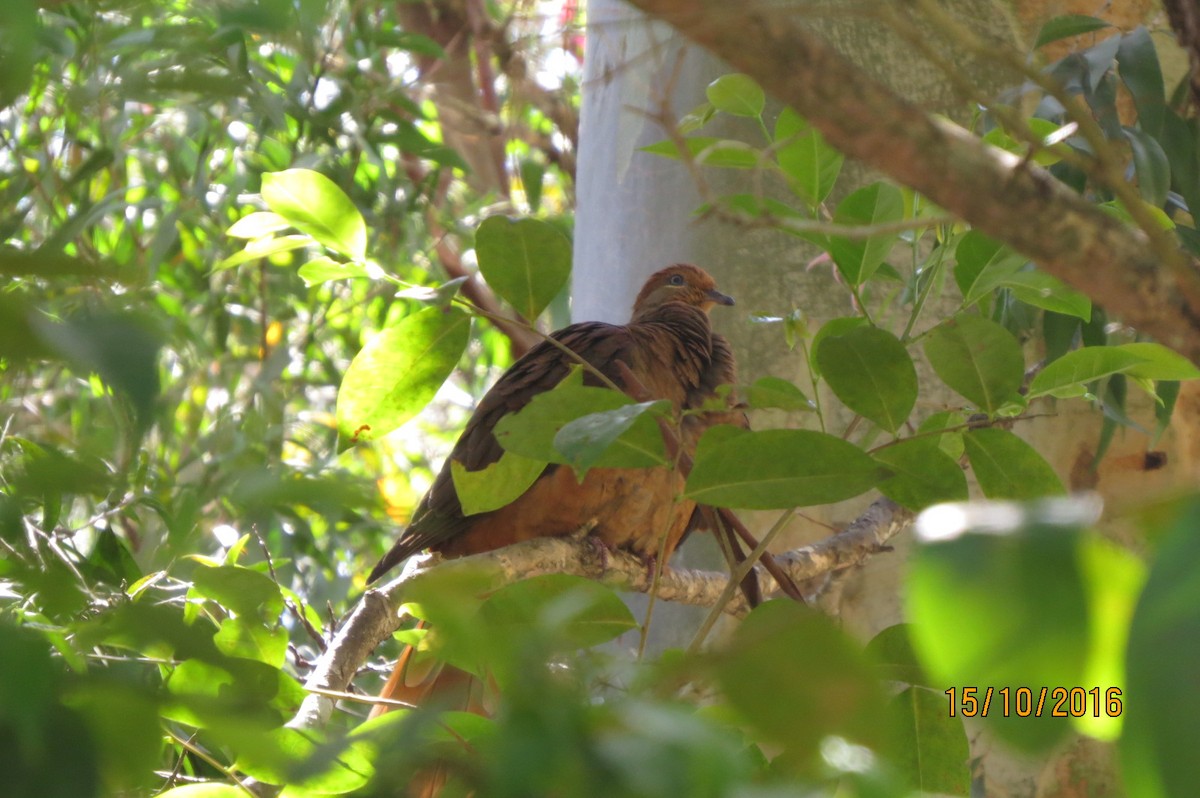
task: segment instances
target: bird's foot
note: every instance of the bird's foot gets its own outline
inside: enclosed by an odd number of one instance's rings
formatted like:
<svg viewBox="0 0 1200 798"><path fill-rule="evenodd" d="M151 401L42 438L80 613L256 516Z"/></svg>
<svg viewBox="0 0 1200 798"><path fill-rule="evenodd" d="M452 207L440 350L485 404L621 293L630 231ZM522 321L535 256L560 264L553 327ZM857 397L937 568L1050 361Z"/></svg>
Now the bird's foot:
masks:
<svg viewBox="0 0 1200 798"><path fill-rule="evenodd" d="M585 538L590 548L593 550L595 558L599 565L601 570L607 570L610 565L610 557L612 550L608 544L599 536L588 534Z"/></svg>

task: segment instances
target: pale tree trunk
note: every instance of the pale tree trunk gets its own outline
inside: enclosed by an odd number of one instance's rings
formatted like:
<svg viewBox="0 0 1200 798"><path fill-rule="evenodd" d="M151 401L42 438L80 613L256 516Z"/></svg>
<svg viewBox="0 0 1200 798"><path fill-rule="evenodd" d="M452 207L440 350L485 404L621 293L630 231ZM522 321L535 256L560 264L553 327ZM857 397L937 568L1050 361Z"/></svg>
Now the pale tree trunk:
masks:
<svg viewBox="0 0 1200 798"><path fill-rule="evenodd" d="M705 100L705 85L731 69L660 22L650 22L619 0L591 0L588 11L588 34L577 186L573 318L625 321L636 290L647 274L672 262L687 261L706 267L739 303L732 311L716 309L713 324L733 341L744 383L768 374L786 377L809 390L800 352L787 349L780 326L750 323L751 314L781 316L800 308L813 331L826 319L854 314L846 290L834 281L828 264L809 268L818 252L798 239L778 233L738 229L713 220L697 221L694 212L703 200L693 178L681 164L638 149L667 137L656 117L666 109L675 119ZM1056 417L1020 424L1015 431L1034 442L1072 488L1095 488L1113 498L1136 496L1196 474L1196 454L1178 440L1167 442L1172 468L1155 474L1126 466L1147 448L1145 436L1119 433L1111 456L1097 474L1088 469L1101 422L1099 414L1076 401L1068 406L1037 408ZM880 26L836 12L853 4L796 2L793 12L893 91L931 111L955 114L967 107L939 71ZM1085 783L1107 795L1113 782L1109 749L1082 738L1067 745L1056 759L1021 760L969 727L977 786L988 795L1035 796L1068 795ZM903 535L895 553L880 555L832 587L821 604L863 640L902 620L901 580L908 535ZM1044 0L1025 0L1014 7L981 0L956 0L947 6L975 29L1001 41L1018 41L1036 31ZM869 498L809 510L789 528L782 549L827 536L830 528L850 522ZM702 612L660 605L654 609L651 643L654 649L686 645ZM920 362L922 389L915 420L957 403ZM758 191L752 172L710 169L704 174L716 194ZM709 536L685 544L676 561L693 567L718 568L721 560ZM703 132L762 145L761 132L750 122L725 118ZM1018 81L1015 77L963 63L963 69L985 93ZM758 426L814 426L811 416L785 418L779 415L754 419ZM838 193L844 193L873 177L848 162ZM1111 5L1098 2L1072 11L1096 13ZM787 200L781 186L766 183L766 192ZM848 419L833 419L829 431L840 432ZM765 120L770 127L779 108L769 105ZM776 1L770 7L785 15L790 4ZM939 317L936 307L925 315L925 326ZM1031 347L1026 361L1035 362L1039 354ZM771 516L757 518L760 532Z"/></svg>

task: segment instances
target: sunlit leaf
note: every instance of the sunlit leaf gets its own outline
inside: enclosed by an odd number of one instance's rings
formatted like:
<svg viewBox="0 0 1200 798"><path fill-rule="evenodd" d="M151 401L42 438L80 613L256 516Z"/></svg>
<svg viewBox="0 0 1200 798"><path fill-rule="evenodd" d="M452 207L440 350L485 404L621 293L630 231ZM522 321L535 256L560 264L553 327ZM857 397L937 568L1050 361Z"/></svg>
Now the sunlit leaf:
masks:
<svg viewBox="0 0 1200 798"><path fill-rule="evenodd" d="M375 334L352 361L344 376L338 394L336 409L340 449L355 443L377 440L410 419L429 402L457 364L469 340L470 316L454 308L430 307L406 317L398 323Z"/></svg>
<svg viewBox="0 0 1200 798"><path fill-rule="evenodd" d="M955 688L955 713L975 715L1009 741L1029 750L1041 750L1067 732L1068 719L1052 717L1045 704L1051 687L1080 684L1088 648L1086 596L1076 553L1081 527L1092 521L1096 510L1087 504L1077 507L1072 499L1050 504L1021 505L1009 504L940 505L927 510L918 520L918 546L911 561L907 590L907 605L914 646L928 672L938 683ZM1048 688L1040 717L1034 717L1042 686ZM1019 687L1028 688L1032 693L1018 696Z"/></svg>
<svg viewBox="0 0 1200 798"><path fill-rule="evenodd" d="M947 698L941 691L909 686L888 702L889 718L893 734L894 760L901 779L912 789L925 794L966 795L970 792L971 773L969 765L970 753L967 735L960 717L952 717L948 710Z"/></svg>
<svg viewBox="0 0 1200 798"><path fill-rule="evenodd" d="M291 169L281 172L267 173L262 176L262 195L271 210L281 216L300 231L309 235L323 245L353 260L365 260L367 238L366 225L359 211L341 189L331 180L320 173L305 169Z"/></svg>
<svg viewBox="0 0 1200 798"><path fill-rule="evenodd" d="M761 114L765 105L765 95L762 89L753 78L741 73L734 73L721 76L710 83L705 90L709 101L716 109L733 115L747 117L756 117Z"/></svg>
<svg viewBox="0 0 1200 798"><path fill-rule="evenodd" d="M1116 698L1125 722L1120 742L1122 770L1132 796L1156 798L1189 794L1200 781L1200 762L1187 743L1200 737L1200 692L1194 688L1194 675L1200 667L1200 590L1200 538L1195 534L1200 522L1200 502L1193 498L1178 504L1157 553L1133 617L1126 651L1128 690Z"/></svg>
<svg viewBox="0 0 1200 798"><path fill-rule="evenodd" d="M669 410L669 401L659 400L628 405L587 415L568 422L554 436L554 446L578 473L581 477L614 447L618 450L606 460L611 463L614 457L631 457L634 462L650 462L657 465L665 465L662 439L657 427L642 422L641 435L631 434L633 426L647 414L660 416Z"/></svg>
<svg viewBox="0 0 1200 798"><path fill-rule="evenodd" d="M504 452L499 460L478 471L468 471L456 460L450 460L452 478L464 515L468 516L494 510L507 505L524 493L545 470L546 462L523 457L512 452Z"/></svg>
<svg viewBox="0 0 1200 798"><path fill-rule="evenodd" d="M549 629L554 635L553 644L564 650L590 647L606 642L637 626L637 622L627 606L611 588L585 578L566 574L548 574L519 581L499 589L484 602L481 611L484 621L502 632L505 627L517 628L537 623Z"/></svg>
<svg viewBox="0 0 1200 798"><path fill-rule="evenodd" d="M476 249L480 270L490 286L526 319L535 319L566 284L571 268L571 242L556 226L543 221L530 218L514 219L502 216L493 216L483 220L476 233Z"/></svg>
<svg viewBox="0 0 1200 798"><path fill-rule="evenodd" d="M326 256L322 256L313 259L302 265L298 270L298 274L307 286L311 286L337 279L360 278L369 276L367 269L364 265L354 261L340 262Z"/></svg>

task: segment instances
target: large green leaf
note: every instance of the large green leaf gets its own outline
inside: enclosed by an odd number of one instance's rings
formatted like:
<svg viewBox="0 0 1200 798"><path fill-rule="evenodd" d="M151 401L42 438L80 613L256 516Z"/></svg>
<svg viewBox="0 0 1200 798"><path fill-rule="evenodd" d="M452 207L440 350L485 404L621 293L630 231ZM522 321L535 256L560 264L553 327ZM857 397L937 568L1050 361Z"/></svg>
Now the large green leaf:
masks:
<svg viewBox="0 0 1200 798"><path fill-rule="evenodd" d="M1158 55L1151 35L1145 26L1140 26L1122 36L1116 55L1121 79L1132 95L1138 114L1138 126L1152 141L1161 135L1165 110L1167 106L1163 76Z"/></svg>
<svg viewBox="0 0 1200 798"><path fill-rule="evenodd" d="M947 698L943 692L910 685L889 702L889 714L894 736L893 758L900 776L909 788L924 794L968 795L970 790L969 744L961 718L951 716L947 709Z"/></svg>
<svg viewBox="0 0 1200 798"><path fill-rule="evenodd" d="M883 697L876 676L860 647L822 615L788 600L775 600L756 608L736 629L724 650L716 654L715 667L718 684L734 709L752 725L786 750L784 759L801 765L814 753L823 737L835 734L859 743L880 744L885 736Z"/></svg>
<svg viewBox="0 0 1200 798"><path fill-rule="evenodd" d="M1076 548L1082 526L1093 520L1095 509L1060 499L1057 503L1027 506L989 503L936 506L918 518L918 546L912 557L907 585L907 606L914 648L934 681L954 688L954 713L978 716L1008 740L1026 749L1041 750L1067 732L1068 719L1052 717L1049 688L1080 685L1088 650L1088 611ZM1022 699L1016 694L1020 686L1032 691ZM1042 710L1037 718L1034 711L1041 698Z"/></svg>
<svg viewBox="0 0 1200 798"><path fill-rule="evenodd" d="M1065 493L1063 485L1051 466L1033 447L1011 432L996 428L968 430L963 436L966 452L981 490L987 498L1027 500Z"/></svg>
<svg viewBox="0 0 1200 798"><path fill-rule="evenodd" d="M826 199L835 184L844 160L842 153L829 145L817 130L790 108L784 108L775 125L774 138L777 145L776 157L780 167L789 180L789 186L812 207L816 207Z"/></svg>
<svg viewBox="0 0 1200 798"><path fill-rule="evenodd" d="M224 608L240 616L245 616L265 622L276 622L284 607L284 601L278 585L266 575L246 567L231 565L211 567L197 567L192 577L194 591L198 595L215 601Z"/></svg>
<svg viewBox="0 0 1200 798"><path fill-rule="evenodd" d="M772 430L714 435L711 430L701 440L687 484L686 495L698 502L716 506L755 509L775 509L831 503L861 494L889 475L888 469L873 460L857 447L832 435L806 430Z"/></svg>
<svg viewBox="0 0 1200 798"><path fill-rule="evenodd" d="M960 465L941 449L939 436L931 436L911 439L875 451L874 458L893 471L893 475L879 483L878 488L882 493L903 506L913 510L919 510L936 503L951 501L964 501L969 497L966 477Z"/></svg>
<svg viewBox="0 0 1200 798"><path fill-rule="evenodd" d="M825 336L815 354L822 374L835 394L852 410L894 434L910 415L919 391L916 370L905 346L891 333L876 327L860 326L840 335Z"/></svg>
<svg viewBox="0 0 1200 798"><path fill-rule="evenodd" d="M647 408L630 411L622 409L638 407L627 395L609 389L582 385L578 370L553 389L536 396L520 411L505 416L496 425L495 434L502 448L531 459L568 465L572 461L558 446L560 433L573 422L581 420L561 442L571 457L586 461L589 467L611 467L640 468L666 464L665 453L660 430ZM593 421L584 421L586 416L622 411ZM634 419L626 427L624 414L630 414ZM613 439L607 434L625 426Z"/></svg>
<svg viewBox="0 0 1200 798"><path fill-rule="evenodd" d="M469 516L498 509L507 505L523 494L545 470L547 462L528 458L506 451L499 460L478 471L469 471L456 460L450 461L452 479L464 515Z"/></svg>
<svg viewBox="0 0 1200 798"><path fill-rule="evenodd" d="M1200 757L1196 756L1192 743L1200 737L1200 691L1196 684L1196 675L1200 670L1200 537L1195 533L1200 526L1200 501L1193 497L1175 507L1132 620L1126 653L1128 693L1116 697L1125 719L1120 742L1123 774L1131 795L1147 798L1190 795L1200 781Z"/></svg>
<svg viewBox="0 0 1200 798"><path fill-rule="evenodd" d="M1095 17L1076 14L1070 14L1052 18L1043 24L1040 30L1034 46L1038 48L1050 43L1063 39L1086 34L1110 27L1110 23Z"/></svg>
<svg viewBox="0 0 1200 798"><path fill-rule="evenodd" d="M366 255L367 234L365 222L355 206L338 186L322 174L306 169L290 169L282 172L267 173L262 176L262 195L269 208L302 232L311 236L321 244L353 260L364 260Z"/></svg>
<svg viewBox="0 0 1200 798"><path fill-rule="evenodd" d="M996 288L998 281L1018 271L1028 260L996 240L976 230L970 230L960 239L955 247L955 281L964 297L964 307L969 307L988 295Z"/></svg>
<svg viewBox="0 0 1200 798"><path fill-rule="evenodd" d="M948 386L983 410L993 413L1014 395L1020 387L1024 376L1024 362L1020 346L1012 334L996 323L978 316L964 315L948 320L931 331L925 344L924 351L939 378Z"/></svg>
<svg viewBox="0 0 1200 798"><path fill-rule="evenodd" d="M762 89L753 78L741 73L732 73L721 76L710 83L705 90L709 101L716 109L735 116L756 117L761 114L765 105L765 95Z"/></svg>
<svg viewBox="0 0 1200 798"><path fill-rule="evenodd" d="M1188 358L1160 344L1149 342L1140 342L1120 345L1117 350L1143 358L1143 362L1135 363L1122 372L1133 378L1157 380L1180 381L1200 378L1200 370Z"/></svg>
<svg viewBox="0 0 1200 798"><path fill-rule="evenodd" d="M641 422L641 429L647 434L637 435L629 434L631 429L647 414L660 416L670 411L670 403L664 400L624 405L611 410L592 413L568 422L555 434L554 445L581 477L601 460L613 446L619 452L623 450L637 462L645 461L666 465L663 456L664 444L656 425Z"/></svg>
<svg viewBox="0 0 1200 798"><path fill-rule="evenodd" d="M834 215L834 222L846 225L869 226L898 221L904 217L904 202L900 189L890 183L876 182L857 190L840 203ZM842 275L852 284L857 286L868 280L885 260L899 236L899 231L874 235L864 239L839 236L829 236L829 252Z"/></svg>
<svg viewBox="0 0 1200 798"><path fill-rule="evenodd" d="M813 337L809 354L809 365L814 377L820 378L822 375L816 353L821 347L823 340L828 337L844 335L853 329L868 325L867 320L861 316L852 316L831 319L823 323Z"/></svg>
<svg viewBox="0 0 1200 798"><path fill-rule="evenodd" d="M1125 126L1123 130L1131 148L1139 191L1144 201L1155 207L1162 207L1165 203L1171 183L1171 168L1165 152L1159 142L1141 129Z"/></svg>
<svg viewBox="0 0 1200 798"><path fill-rule="evenodd" d="M1045 367L1031 382L1027 396L1031 399L1044 395L1066 397L1082 395L1087 384L1102 377L1117 373L1124 373L1138 364L1147 362L1146 358L1136 352L1125 351L1122 347L1106 346L1093 346L1067 353Z"/></svg>
<svg viewBox="0 0 1200 798"><path fill-rule="evenodd" d="M1000 278L994 284L993 288L1006 288L1019 300L1035 307L1058 313L1076 317L1085 321L1090 320L1092 309L1091 300L1084 294L1071 288L1057 278L1044 272L1026 270L1017 272Z"/></svg>
<svg viewBox="0 0 1200 798"><path fill-rule="evenodd" d="M527 319L535 319L565 285L570 275L571 263L571 242L561 230L547 222L531 218L515 219L503 216L493 216L483 220L476 233L476 250L480 271L493 289Z"/></svg>
<svg viewBox="0 0 1200 798"><path fill-rule="evenodd" d="M469 340L470 316L454 308L430 307L409 316L373 336L354 359L347 370L338 393L336 412L340 449L356 443L374 441L390 432L418 413L432 398L458 362Z"/></svg>

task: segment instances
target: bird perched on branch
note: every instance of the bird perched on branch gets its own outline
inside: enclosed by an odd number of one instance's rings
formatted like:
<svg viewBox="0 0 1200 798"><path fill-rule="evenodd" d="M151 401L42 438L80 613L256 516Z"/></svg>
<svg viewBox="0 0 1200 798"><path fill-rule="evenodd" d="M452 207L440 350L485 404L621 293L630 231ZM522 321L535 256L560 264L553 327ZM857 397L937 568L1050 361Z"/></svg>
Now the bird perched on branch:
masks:
<svg viewBox="0 0 1200 798"><path fill-rule="evenodd" d="M561 381L577 361L562 350L564 346L636 400L665 399L679 412L698 409L718 396L717 387L736 381L736 368L728 342L711 329L708 312L716 305L734 305L733 299L717 290L713 277L695 265L677 264L652 274L636 297L630 322L624 326L591 321L570 325L534 347L506 371L480 402L449 457L471 471L482 470L504 454L494 432L497 423ZM448 461L417 508L410 524L368 577L373 582L402 560L426 548L452 557L479 553L540 536L566 536L586 527L607 547L627 549L649 560L659 556L664 564L686 533L714 516L682 496L686 474L679 468L658 467L646 469L592 468L580 482L568 466L549 465L525 493L503 508L465 517L454 486ZM688 463L705 428L717 423L747 424L745 414L725 401L724 407L684 416L675 445ZM413 649L405 650L380 697L419 704L434 686L429 673L408 673ZM584 384L601 385L595 373L584 372ZM476 704L465 698L463 709Z"/></svg>

